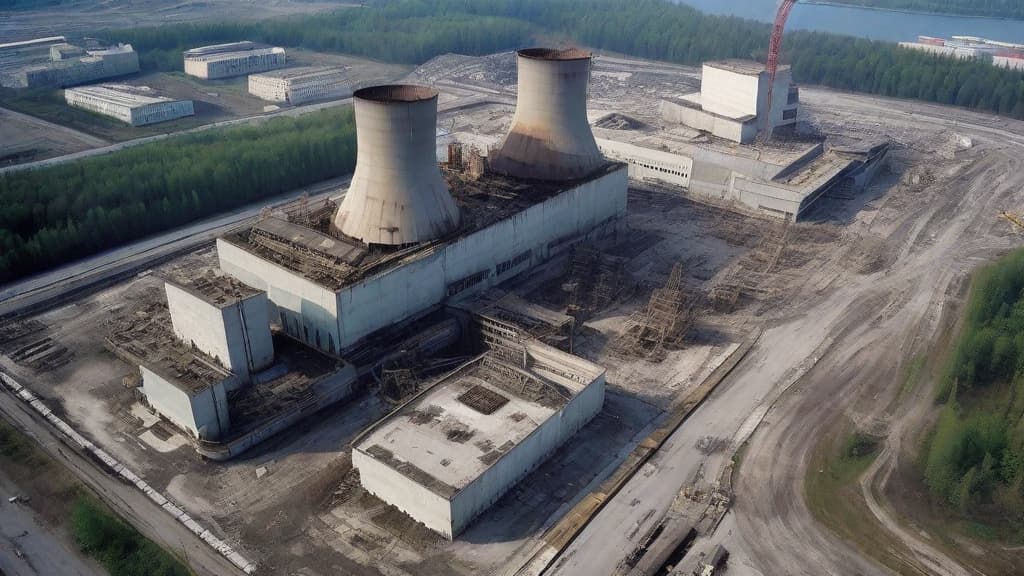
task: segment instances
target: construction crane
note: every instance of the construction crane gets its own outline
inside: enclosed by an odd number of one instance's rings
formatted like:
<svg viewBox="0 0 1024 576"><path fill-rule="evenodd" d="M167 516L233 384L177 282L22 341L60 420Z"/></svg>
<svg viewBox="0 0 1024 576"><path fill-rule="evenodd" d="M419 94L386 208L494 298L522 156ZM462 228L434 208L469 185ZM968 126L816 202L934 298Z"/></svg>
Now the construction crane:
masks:
<svg viewBox="0 0 1024 576"><path fill-rule="evenodd" d="M1021 232L1024 233L1024 218L1017 214L1007 211L1003 211L998 215L1009 222Z"/></svg>
<svg viewBox="0 0 1024 576"><path fill-rule="evenodd" d="M772 126L771 116L773 101L773 95L784 31L786 22L797 0L781 0L774 23L769 47L767 64L768 80L767 107L765 113L765 129L762 133L762 139L767 140L771 138Z"/></svg>

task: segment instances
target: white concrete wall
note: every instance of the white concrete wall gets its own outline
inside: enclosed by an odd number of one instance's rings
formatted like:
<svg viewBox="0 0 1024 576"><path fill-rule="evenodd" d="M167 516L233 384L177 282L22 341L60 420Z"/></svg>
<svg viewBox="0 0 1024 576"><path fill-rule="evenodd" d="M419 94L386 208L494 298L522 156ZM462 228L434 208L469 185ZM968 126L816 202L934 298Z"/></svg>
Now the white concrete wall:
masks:
<svg viewBox="0 0 1024 576"><path fill-rule="evenodd" d="M131 118L130 123L134 126L140 126L174 120L180 118L194 115L194 108L193 101L189 100L173 101L151 104L131 109Z"/></svg>
<svg viewBox="0 0 1024 576"><path fill-rule="evenodd" d="M417 483L395 470L354 448L352 452L352 466L359 470L361 484L366 490L402 511L424 525L448 538L452 538L451 504L448 500Z"/></svg>
<svg viewBox="0 0 1024 576"><path fill-rule="evenodd" d="M269 315L272 322L279 323L288 334L314 347L319 333L322 350L337 353L340 349L338 310L338 298L334 292L274 263L260 258L222 239L218 239L217 246L220 268L249 286L265 291L270 302Z"/></svg>
<svg viewBox="0 0 1024 576"><path fill-rule="evenodd" d="M757 115L758 111L759 79L758 75L741 74L707 65L702 67L702 78L701 91L703 108L708 112L729 116Z"/></svg>
<svg viewBox="0 0 1024 576"><path fill-rule="evenodd" d="M657 181L686 188L690 186L690 178L693 168L693 160L689 157L662 151L643 148L632 144L603 139L597 139L598 147L604 155L611 159L627 163L628 167L628 175L630 179L640 181Z"/></svg>
<svg viewBox="0 0 1024 576"><path fill-rule="evenodd" d="M142 376L143 390L150 405L164 417L181 428L204 440L214 440L220 438L229 428L229 417L225 386L221 384L190 395L161 376L144 366L140 366Z"/></svg>
<svg viewBox="0 0 1024 576"><path fill-rule="evenodd" d="M1014 58L1002 56L993 56L993 65L1014 70L1024 70L1024 59L1020 58Z"/></svg>
<svg viewBox="0 0 1024 576"><path fill-rule="evenodd" d="M504 278L496 279L494 271L498 264L528 249L532 249L534 265L549 257L547 243L564 236L587 232L608 219L625 215L627 196L627 168L623 167L600 178L589 181L498 223L462 238L416 261L365 280L340 291L337 298L338 330L343 349L378 329L403 320L445 300L447 287L461 279L483 271L489 271L488 278L466 293L472 293L491 286Z"/></svg>
<svg viewBox="0 0 1024 576"><path fill-rule="evenodd" d="M197 59L185 57L184 62L184 73L204 79L219 79L263 72L286 66L286 55L284 49L275 48L268 52L254 51L240 52L237 57L214 60Z"/></svg>
<svg viewBox="0 0 1024 576"><path fill-rule="evenodd" d="M247 358L250 372L257 372L270 366L274 360L274 352L269 313L270 305L265 292L262 292L239 302L235 307L240 321L240 332L247 345Z"/></svg>
<svg viewBox="0 0 1024 576"><path fill-rule="evenodd" d="M283 102L287 101L288 83L285 79L259 75L250 75L248 78L248 92L253 95L264 100L275 102Z"/></svg>
<svg viewBox="0 0 1024 576"><path fill-rule="evenodd" d="M757 123L743 123L718 116L699 109L685 106L667 101L661 101L660 106L661 115L665 121L683 124L692 128L708 132L718 137L739 143L749 143L755 140L757 132Z"/></svg>
<svg viewBox="0 0 1024 576"><path fill-rule="evenodd" d="M452 532L456 537L480 514L488 508L517 483L541 464L585 425L599 413L603 405L605 390L605 376L603 372L599 377L576 396L569 403L543 423L531 434L497 461L480 476L457 494L452 501Z"/></svg>

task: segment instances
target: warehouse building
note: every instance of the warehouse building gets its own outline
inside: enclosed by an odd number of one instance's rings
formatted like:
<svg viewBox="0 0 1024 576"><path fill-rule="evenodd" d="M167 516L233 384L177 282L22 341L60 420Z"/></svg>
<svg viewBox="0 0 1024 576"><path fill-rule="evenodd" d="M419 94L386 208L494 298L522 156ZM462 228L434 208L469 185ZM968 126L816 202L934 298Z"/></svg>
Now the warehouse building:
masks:
<svg viewBox="0 0 1024 576"><path fill-rule="evenodd" d="M47 61L20 56L15 59L27 64L20 65L5 65L0 71L0 82L4 87L21 88L57 88L78 85L135 73L139 71L139 57L130 44L91 50L84 50L62 42L34 45L32 49L45 48L47 56Z"/></svg>
<svg viewBox="0 0 1024 576"><path fill-rule="evenodd" d="M68 105L84 109L115 118L133 126L140 126L163 122L194 115L193 101L189 100L179 100L153 95L151 90L147 87L112 84L107 84L65 89L65 99Z"/></svg>
<svg viewBox="0 0 1024 576"><path fill-rule="evenodd" d="M599 413L603 405L605 389L605 369L537 342L509 343L509 354L488 351L435 383L353 441L352 460L365 489L448 539L453 538Z"/></svg>
<svg viewBox="0 0 1024 576"><path fill-rule="evenodd" d="M263 72L284 67L286 63L285 49L278 47L259 48L251 42L236 43L202 47L189 50L184 53L184 73L203 79L221 79Z"/></svg>
<svg viewBox="0 0 1024 576"><path fill-rule="evenodd" d="M799 103L799 90L792 82L790 66L779 66L772 95L773 102L770 108L770 119L768 101L769 75L764 64L742 60L725 60L705 63L702 69L702 82L700 92L661 102L661 111L665 121L682 124L734 142L746 144L754 141L760 131L796 125Z"/></svg>
<svg viewBox="0 0 1024 576"><path fill-rule="evenodd" d="M248 79L248 93L267 101L288 103L294 105L312 101L345 98L351 96L353 90L342 69L327 67L297 67L250 75Z"/></svg>
<svg viewBox="0 0 1024 576"><path fill-rule="evenodd" d="M626 211L627 167L602 157L585 119L586 85L591 60L571 51L525 52L518 57L536 69L529 76L559 89L559 78L572 79L560 99L522 99L523 92L539 89L521 81L517 118L497 156L506 159L501 167L514 174L492 172L477 174L448 169L443 178L435 159L437 91L417 86L374 87L355 92L358 158L352 183L341 205L313 218L265 217L250 230L221 237L217 244L220 268L252 287L266 291L272 306L271 319L290 335L326 353L342 353L380 329L415 318L439 304L489 288L570 249L576 241L611 238L623 230ZM550 124L549 141L538 138L530 126L556 116L567 110L567 118Z"/></svg>

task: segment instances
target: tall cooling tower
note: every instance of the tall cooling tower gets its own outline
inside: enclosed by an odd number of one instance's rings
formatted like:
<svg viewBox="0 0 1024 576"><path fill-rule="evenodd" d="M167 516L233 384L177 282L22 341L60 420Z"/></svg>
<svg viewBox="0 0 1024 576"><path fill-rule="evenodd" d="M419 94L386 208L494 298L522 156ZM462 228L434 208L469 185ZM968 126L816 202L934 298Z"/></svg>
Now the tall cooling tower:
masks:
<svg viewBox="0 0 1024 576"><path fill-rule="evenodd" d="M572 180L586 176L605 163L595 141L586 116L587 93L591 61L591 53L577 49L555 49L536 48L518 51L518 91L516 109L511 127L503 142L490 161L492 169L496 172L522 178L546 180Z"/></svg>
<svg viewBox="0 0 1024 576"><path fill-rule="evenodd" d="M354 92L354 103L357 134L357 162L351 185L333 220L334 228L344 234L369 244L402 245L431 240L444 235L459 225L459 211L441 175L436 159L437 91L423 86L407 85L386 85L366 88Z"/></svg>

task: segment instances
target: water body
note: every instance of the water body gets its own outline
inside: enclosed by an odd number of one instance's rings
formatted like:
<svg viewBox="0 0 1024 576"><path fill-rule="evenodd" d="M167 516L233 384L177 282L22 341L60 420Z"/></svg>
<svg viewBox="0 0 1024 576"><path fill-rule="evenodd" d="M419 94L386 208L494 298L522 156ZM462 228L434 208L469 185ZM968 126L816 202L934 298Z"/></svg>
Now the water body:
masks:
<svg viewBox="0 0 1024 576"><path fill-rule="evenodd" d="M954 35L976 36L1009 42L1024 43L1024 21L896 12L819 4L796 4L787 23L787 30L810 30L836 33L889 41L910 41L921 35L949 38ZM773 21L778 5L777 0L678 0L708 13L740 16L769 22Z"/></svg>

